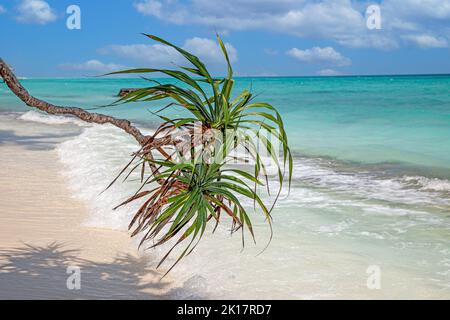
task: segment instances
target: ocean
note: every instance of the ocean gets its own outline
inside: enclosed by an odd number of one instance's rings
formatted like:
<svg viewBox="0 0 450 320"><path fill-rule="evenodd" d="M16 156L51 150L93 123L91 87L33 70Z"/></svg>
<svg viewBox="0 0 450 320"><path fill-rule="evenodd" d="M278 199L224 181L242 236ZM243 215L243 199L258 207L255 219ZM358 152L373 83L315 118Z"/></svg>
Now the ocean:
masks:
<svg viewBox="0 0 450 320"><path fill-rule="evenodd" d="M236 78L235 90L251 89L257 96L257 100L269 102L278 108L284 118L291 147L295 157L292 189L289 195L284 194L274 210L274 237L268 248L261 253L270 235L259 212L254 213L257 244L248 243L243 251L239 235L229 236L229 226L224 224L215 234L207 234L197 249L174 269L171 275L187 288L186 294L174 298L291 298L300 299L323 298L450 298L450 76L357 76L349 77ZM81 134L60 144L57 149L69 185L76 197L85 202L90 211L89 226L125 230L133 212L133 206L113 211L114 207L133 192L137 181L119 183L105 193L99 194L128 161L130 154L138 148L134 140L112 126L87 125L73 118L49 116L27 108L1 84L0 89L0 116L13 114L24 123L42 122L58 126L77 126ZM33 95L53 103L81 107L129 119L148 131L156 127L158 120L149 110L154 110L158 104L129 104L112 107L102 107L116 100L115 96L121 88L147 86L143 79L26 79L21 82ZM162 248L144 252L156 259L163 253ZM173 108L166 115L175 116L184 111Z"/></svg>

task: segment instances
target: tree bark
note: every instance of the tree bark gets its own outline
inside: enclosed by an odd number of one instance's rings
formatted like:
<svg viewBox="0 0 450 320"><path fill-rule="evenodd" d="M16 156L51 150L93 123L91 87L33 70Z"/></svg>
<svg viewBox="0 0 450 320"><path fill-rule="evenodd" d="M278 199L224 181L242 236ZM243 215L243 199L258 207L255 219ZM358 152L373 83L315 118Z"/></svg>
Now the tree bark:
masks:
<svg viewBox="0 0 450 320"><path fill-rule="evenodd" d="M162 148L166 146L175 146L177 142L177 138L170 135L164 135L161 137L157 137L159 130L153 135L143 135L139 129L133 125L129 120L116 118L107 115L96 113L92 113L80 108L76 107L57 106L34 97L23 87L9 66L0 57L0 76L4 81L11 91L27 105L31 107L36 108L47 113L57 115L71 115L76 117L83 121L90 123L103 124L109 123L119 128L134 137L136 141L140 144L141 150L137 152L137 156L150 160L148 164L154 176L159 174L159 168L155 165L152 150L158 151L163 154ZM164 184L164 179L157 179L158 184Z"/></svg>

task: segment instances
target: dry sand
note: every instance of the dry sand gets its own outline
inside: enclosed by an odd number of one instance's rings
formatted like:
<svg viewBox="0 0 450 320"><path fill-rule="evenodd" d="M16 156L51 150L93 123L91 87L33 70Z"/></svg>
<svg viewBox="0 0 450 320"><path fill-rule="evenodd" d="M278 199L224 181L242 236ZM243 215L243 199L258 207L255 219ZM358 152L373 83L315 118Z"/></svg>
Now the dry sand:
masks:
<svg viewBox="0 0 450 320"><path fill-rule="evenodd" d="M72 197L61 174L61 168L55 148L56 144L76 133L80 130L72 127L71 132L66 127L36 124L31 128L11 117L0 119L0 299L83 299L87 298L106 299L130 299L134 298L155 299L173 297L170 280L166 278L160 282L161 274L148 267L146 259L138 254L135 246L126 232L90 228L83 225L87 215L84 205ZM66 283L69 276L66 269L71 266L81 267L81 288L77 290L68 290Z"/></svg>

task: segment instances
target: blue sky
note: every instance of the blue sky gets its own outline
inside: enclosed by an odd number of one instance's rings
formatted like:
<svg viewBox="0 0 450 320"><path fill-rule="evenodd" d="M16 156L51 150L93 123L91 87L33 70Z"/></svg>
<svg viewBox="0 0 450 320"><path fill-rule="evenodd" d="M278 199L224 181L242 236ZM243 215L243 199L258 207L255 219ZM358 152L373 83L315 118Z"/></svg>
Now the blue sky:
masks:
<svg viewBox="0 0 450 320"><path fill-rule="evenodd" d="M173 50L157 44L142 36L141 32L158 35L199 55L216 74L224 70L223 60L214 38L216 30L221 34L229 49L237 75L244 76L344 75L361 74L391 74L450 73L450 0L389 0L367 1L335 0L238 0L219 1L213 0L40 0L0 0L0 56L13 66L20 75L31 77L61 77L91 75L126 67L158 67L183 62ZM81 10L81 30L69 30L66 26L66 10L69 5L78 5ZM381 29L368 29L366 9L375 4L380 9Z"/></svg>

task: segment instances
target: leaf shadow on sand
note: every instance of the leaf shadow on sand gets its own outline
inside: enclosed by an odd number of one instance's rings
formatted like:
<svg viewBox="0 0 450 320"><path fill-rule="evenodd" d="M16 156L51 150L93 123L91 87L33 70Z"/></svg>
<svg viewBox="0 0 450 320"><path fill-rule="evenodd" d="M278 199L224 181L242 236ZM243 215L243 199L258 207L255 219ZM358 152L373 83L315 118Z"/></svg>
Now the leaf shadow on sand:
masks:
<svg viewBox="0 0 450 320"><path fill-rule="evenodd" d="M149 262L149 258L143 257L138 258L127 254L118 255L112 263L100 263L78 258L78 250L68 248L63 244L54 242L45 246L35 246L28 244L13 249L0 249L0 299L187 299L201 299L202 296L185 287L186 284L191 284L193 279L189 279L182 287L171 288L169 280L161 279L161 273L154 270ZM68 290L67 285L67 280L73 273L67 271L68 266L76 266L80 268L81 273L80 290Z"/></svg>

